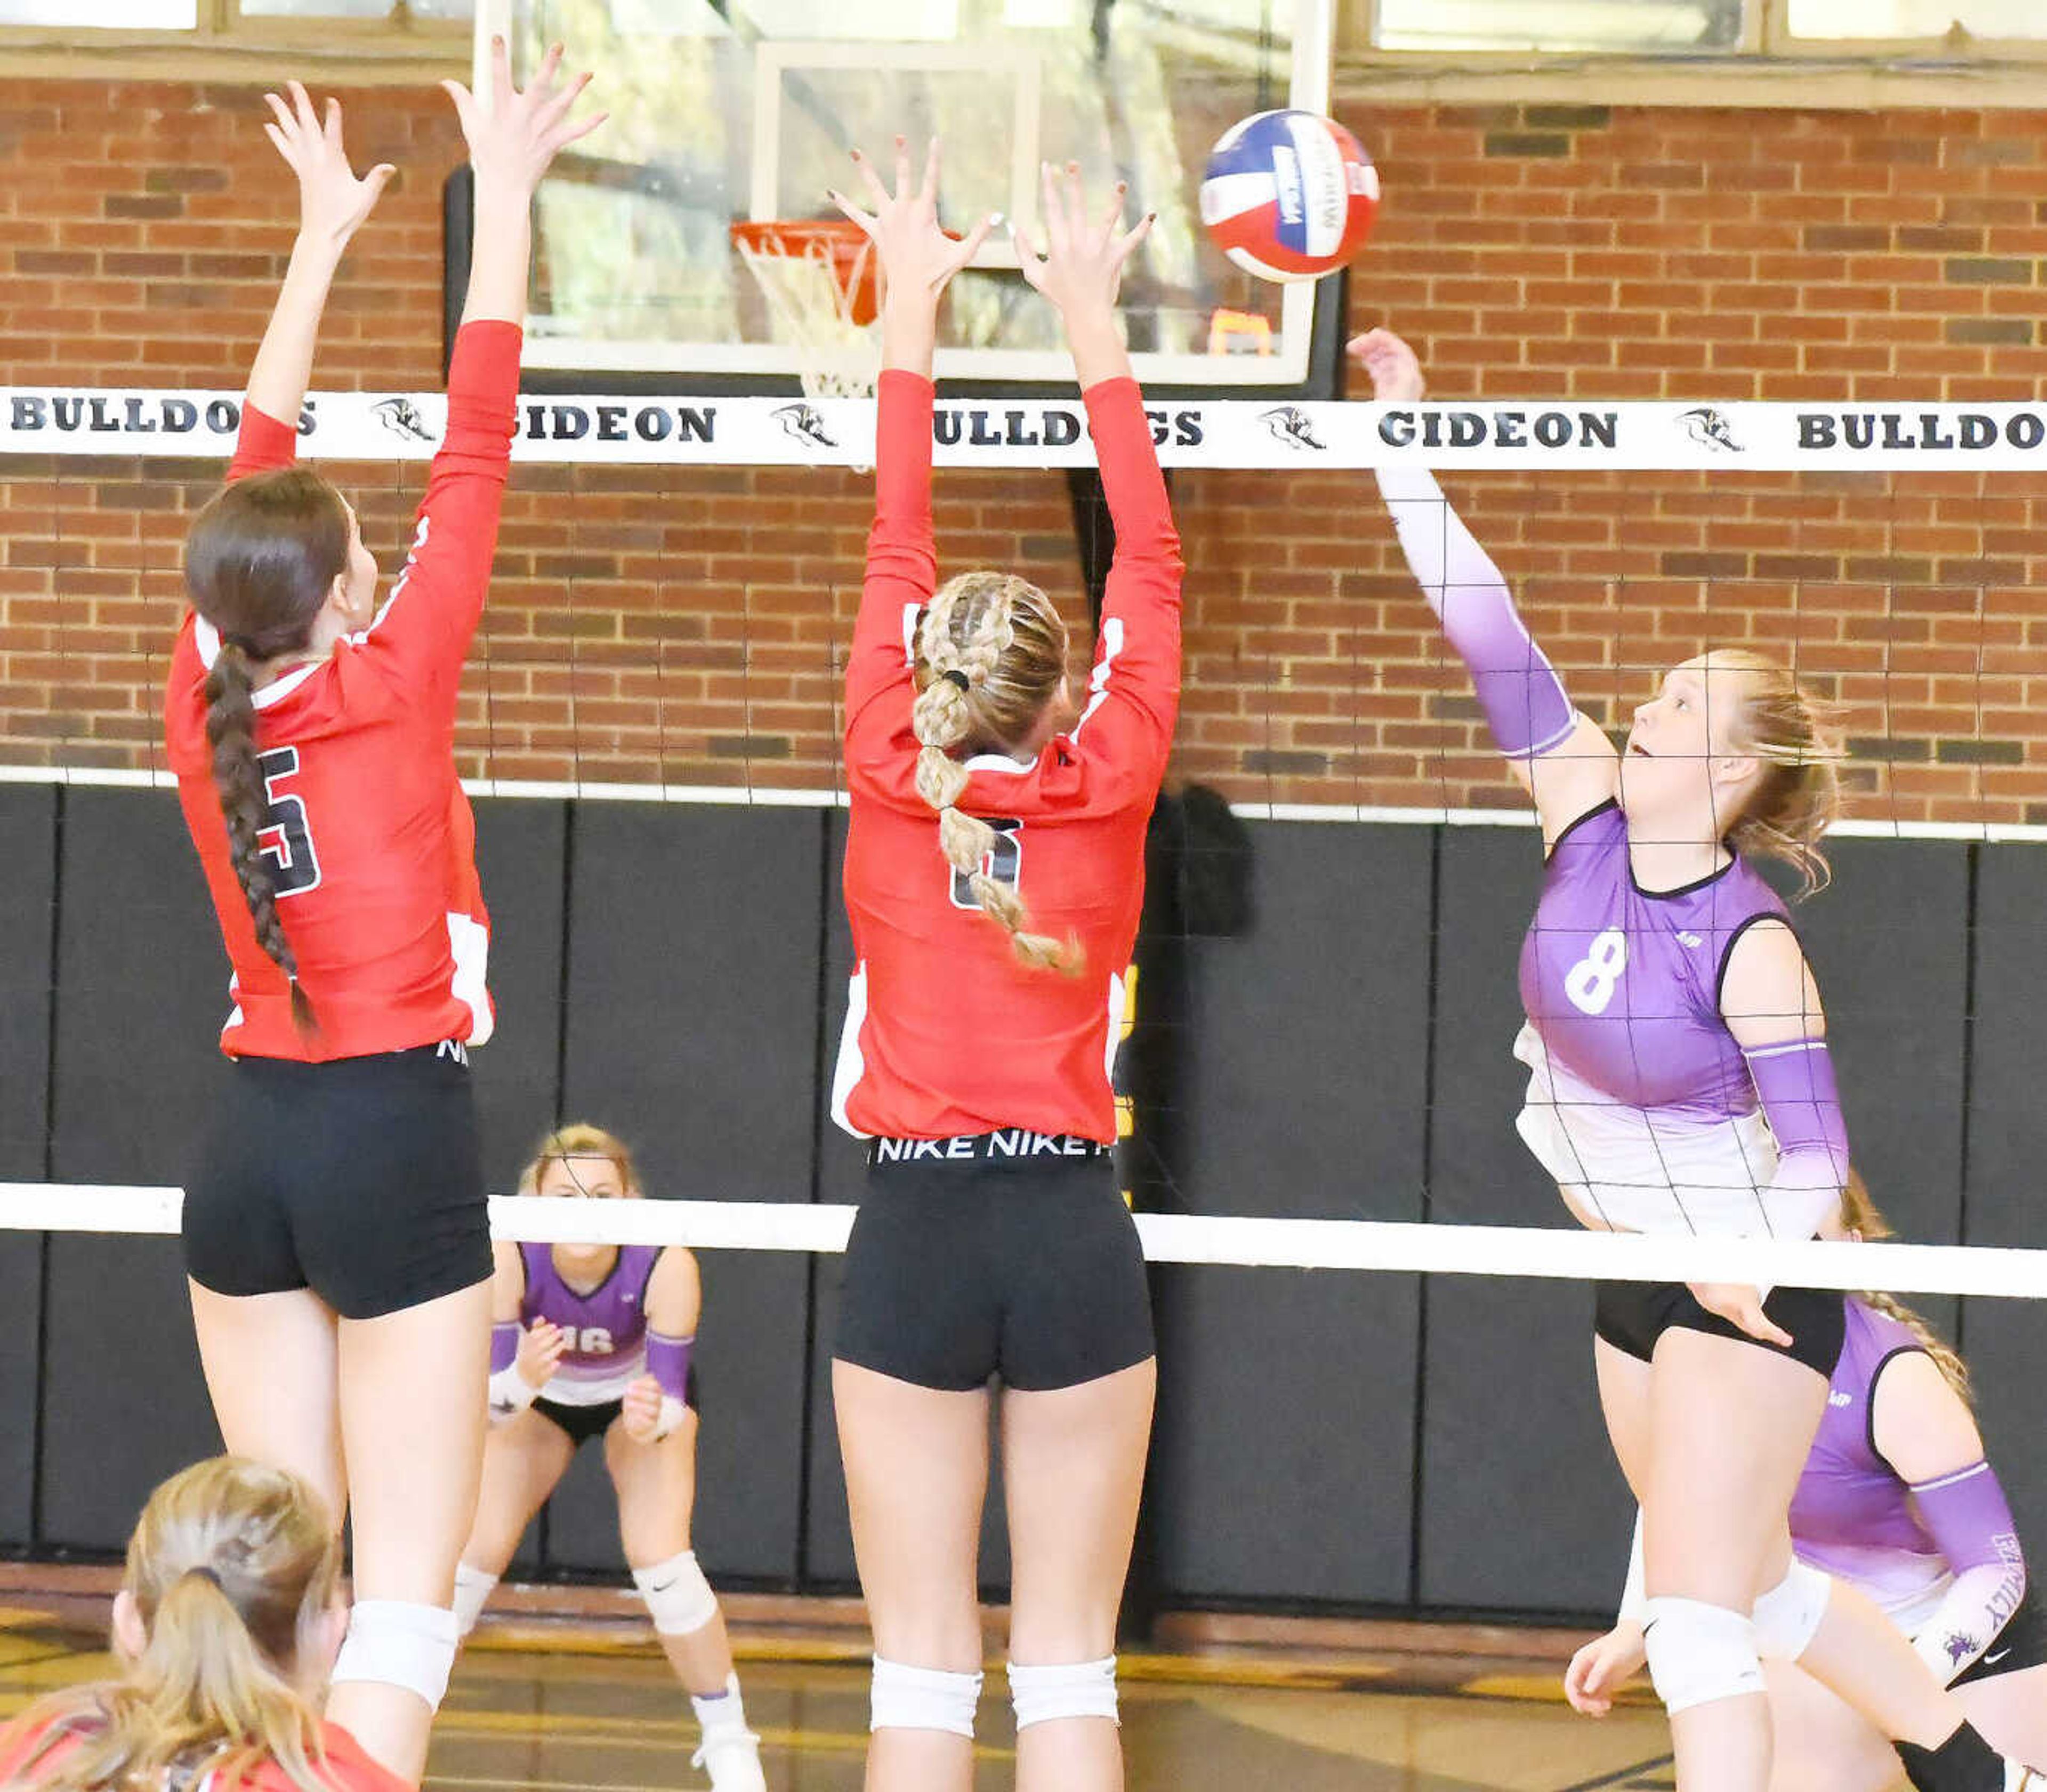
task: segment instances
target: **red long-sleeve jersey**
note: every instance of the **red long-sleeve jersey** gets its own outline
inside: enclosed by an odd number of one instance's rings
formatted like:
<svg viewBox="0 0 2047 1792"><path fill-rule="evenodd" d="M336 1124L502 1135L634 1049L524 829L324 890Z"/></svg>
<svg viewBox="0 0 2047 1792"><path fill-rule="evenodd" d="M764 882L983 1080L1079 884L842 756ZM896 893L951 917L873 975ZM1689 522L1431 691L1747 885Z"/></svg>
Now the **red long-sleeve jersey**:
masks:
<svg viewBox="0 0 2047 1792"><path fill-rule="evenodd" d="M1178 540L1138 386L1128 378L1103 381L1084 394L1116 539L1085 709L1079 722L1027 762L988 754L972 758L962 810L989 820L1000 837L989 869L1018 884L1035 931L1079 939L1085 959L1078 977L1027 969L1015 959L1006 930L984 915L939 850L936 813L915 794L913 652L916 620L937 585L931 506L933 389L928 379L892 369L880 381L876 510L847 679L845 753L851 812L844 877L856 966L834 1089L834 1118L854 1135L934 1138L1016 1127L1113 1141L1116 1131L1110 1074L1123 1017L1124 978L1142 907L1145 832L1170 750L1179 693L1181 562Z"/></svg>
<svg viewBox="0 0 2047 1792"><path fill-rule="evenodd" d="M174 648L165 705L168 756L230 959L232 1010L221 1037L229 1054L318 1061L393 1051L451 1039L482 1043L493 1024L486 983L489 923L475 870L474 818L454 770L453 739L461 672L486 596L515 418L521 332L511 323L481 320L459 331L449 373L447 434L434 460L407 563L369 628L344 638L327 660L288 673L256 692L256 742L270 803L261 842L277 887L278 912L319 1026L307 1038L293 1027L287 978L260 946L233 865L205 732L204 680L220 643L211 625L188 613ZM246 406L230 480L292 463L295 439L288 425Z"/></svg>

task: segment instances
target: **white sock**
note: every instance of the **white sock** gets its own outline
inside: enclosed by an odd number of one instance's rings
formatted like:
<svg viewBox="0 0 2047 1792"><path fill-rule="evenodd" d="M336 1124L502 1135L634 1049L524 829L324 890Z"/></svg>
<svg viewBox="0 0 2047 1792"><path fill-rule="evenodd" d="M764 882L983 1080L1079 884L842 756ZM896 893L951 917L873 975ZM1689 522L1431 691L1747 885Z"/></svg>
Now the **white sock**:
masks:
<svg viewBox="0 0 2047 1792"><path fill-rule="evenodd" d="M714 1732L745 1729L745 1717L740 1683L735 1672L728 1675L726 1689L722 1693L703 1696L691 1694L690 1702L706 1738Z"/></svg>

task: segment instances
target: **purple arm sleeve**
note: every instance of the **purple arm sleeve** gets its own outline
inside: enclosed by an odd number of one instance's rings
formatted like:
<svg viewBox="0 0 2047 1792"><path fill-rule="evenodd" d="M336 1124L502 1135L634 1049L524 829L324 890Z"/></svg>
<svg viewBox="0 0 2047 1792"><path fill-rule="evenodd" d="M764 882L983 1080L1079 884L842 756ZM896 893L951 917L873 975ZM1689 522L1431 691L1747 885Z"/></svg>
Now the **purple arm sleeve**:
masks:
<svg viewBox="0 0 2047 1792"><path fill-rule="evenodd" d="M516 1322L493 1323L491 1329L489 1368L493 1375L513 1367L517 1358L522 1327Z"/></svg>
<svg viewBox="0 0 2047 1792"><path fill-rule="evenodd" d="M647 1368L666 1397L687 1403L689 1364L694 1340L691 1337L675 1338L649 1330L647 1338Z"/></svg>
<svg viewBox="0 0 2047 1792"><path fill-rule="evenodd" d="M1941 1604L1914 1640L1915 1647L1944 1681L1950 1681L1987 1651L2014 1614L2026 1592L2028 1575L2009 1505L1997 1477L1987 1461L1980 1461L1968 1468L1910 1488L1921 1519L1956 1577Z"/></svg>
<svg viewBox="0 0 2047 1792"><path fill-rule="evenodd" d="M1851 1163L1836 1076L1825 1039L1813 1038L1761 1047L1743 1053L1759 1102L1778 1145L1778 1166L1766 1194L1769 1218L1776 1236L1809 1238L1836 1209Z"/></svg>
<svg viewBox="0 0 2047 1792"><path fill-rule="evenodd" d="M1465 663L1496 746L1509 759L1534 758L1561 746L1575 728L1574 712L1554 668L1525 629L1501 574L1453 509L1431 474L1422 469L1380 469L1377 477L1408 564L1443 626L1445 638Z"/></svg>

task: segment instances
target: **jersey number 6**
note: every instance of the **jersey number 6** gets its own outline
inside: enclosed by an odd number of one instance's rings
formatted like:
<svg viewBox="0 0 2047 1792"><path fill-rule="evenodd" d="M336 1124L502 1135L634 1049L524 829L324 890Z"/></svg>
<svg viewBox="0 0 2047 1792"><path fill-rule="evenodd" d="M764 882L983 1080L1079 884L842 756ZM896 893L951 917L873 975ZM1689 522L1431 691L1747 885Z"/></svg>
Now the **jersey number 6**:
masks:
<svg viewBox="0 0 2047 1792"><path fill-rule="evenodd" d="M994 879L1016 888L1020 879L1020 820L990 819L988 825L995 830L995 843L982 861L981 870ZM955 908L977 911L982 906L973 890L968 873L954 868L951 873L950 899Z"/></svg>
<svg viewBox="0 0 2047 1792"><path fill-rule="evenodd" d="M272 861L274 895L279 899L308 892L319 884L320 870L304 804L297 795L280 792L279 785L297 773L300 764L296 748L284 746L260 754L257 763L264 781L266 806L258 826L262 853Z"/></svg>

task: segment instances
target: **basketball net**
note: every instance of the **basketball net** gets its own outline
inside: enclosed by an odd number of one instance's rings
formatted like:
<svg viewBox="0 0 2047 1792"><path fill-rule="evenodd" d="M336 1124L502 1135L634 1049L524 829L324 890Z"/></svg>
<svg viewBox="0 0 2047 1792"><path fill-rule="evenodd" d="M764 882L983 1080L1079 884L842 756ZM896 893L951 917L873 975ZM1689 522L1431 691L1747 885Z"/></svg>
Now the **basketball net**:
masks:
<svg viewBox="0 0 2047 1792"><path fill-rule="evenodd" d="M856 224L829 220L776 223L737 223L731 238L767 302L776 339L795 349L799 358L799 377L806 396L813 399L872 397L876 389L880 360L872 245Z"/></svg>

